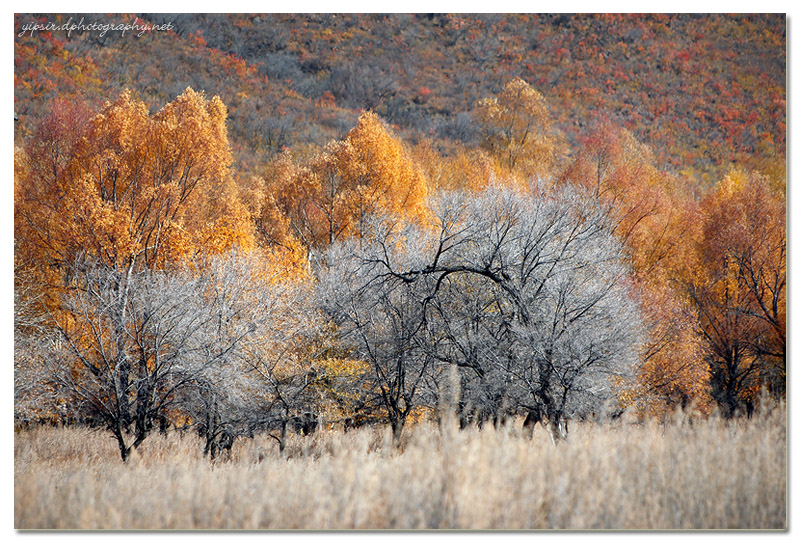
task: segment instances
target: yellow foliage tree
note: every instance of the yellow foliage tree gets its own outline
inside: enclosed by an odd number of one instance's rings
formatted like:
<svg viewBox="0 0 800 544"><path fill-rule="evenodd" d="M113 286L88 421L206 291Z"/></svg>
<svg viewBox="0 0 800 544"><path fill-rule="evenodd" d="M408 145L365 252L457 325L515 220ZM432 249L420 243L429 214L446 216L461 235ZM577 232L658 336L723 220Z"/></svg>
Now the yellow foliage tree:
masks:
<svg viewBox="0 0 800 544"><path fill-rule="evenodd" d="M702 202L704 217L702 235L696 245L698 267L688 283L688 290L698 313L701 332L707 349L713 396L724 415L731 416L740 411L749 411L753 409L759 388L764 387L772 394L779 397L785 395L786 361L786 206L783 194L774 188L769 179L755 173L734 170L728 174Z"/></svg>
<svg viewBox="0 0 800 544"><path fill-rule="evenodd" d="M517 172L525 176L532 176L544 179L551 177L567 153L567 147L565 141L555 128L544 96L522 79L517 77L507 83L500 94L496 97L485 98L479 101L476 108L476 115L483 128L483 146L507 173Z"/></svg>
<svg viewBox="0 0 800 544"><path fill-rule="evenodd" d="M114 103L106 103L100 112L88 121L79 137L63 143L64 131L43 131L16 160L15 230L16 246L27 265L46 270L60 270L78 257L89 257L111 266L130 267L136 265L158 267L198 253L218 253L234 247L251 248L254 240L249 216L228 174L231 158L225 125L227 110L218 97L210 99L188 88L185 92L152 116L145 105L126 90ZM30 166L46 149L62 149L47 169ZM68 121L57 111L42 123L64 123Z"/></svg>
<svg viewBox="0 0 800 544"><path fill-rule="evenodd" d="M289 152L284 153L269 167L274 179L267 181L259 226L263 236L269 242L283 244L292 237L308 247L327 245L340 238L364 235L366 226L364 222L370 213L381 210L390 212L411 221L421 220L427 213L426 200L428 189L423 171L416 165L400 140L394 136L375 114L368 112L361 115L355 127L340 141L331 142L305 164L297 165Z"/></svg>

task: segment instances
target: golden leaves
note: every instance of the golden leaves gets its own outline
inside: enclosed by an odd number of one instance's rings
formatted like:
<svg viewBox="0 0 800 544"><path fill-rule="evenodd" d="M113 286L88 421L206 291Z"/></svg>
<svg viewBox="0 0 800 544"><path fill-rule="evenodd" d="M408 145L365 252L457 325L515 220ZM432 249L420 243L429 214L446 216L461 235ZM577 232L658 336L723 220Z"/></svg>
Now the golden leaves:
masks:
<svg viewBox="0 0 800 544"><path fill-rule="evenodd" d="M34 171L18 190L18 204L21 220L40 235L19 233L25 244L39 245L40 250L63 263L84 253L115 265L140 260L148 266L162 265L169 260L182 258L197 249L214 253L237 245L252 246L249 218L227 181L231 157L225 126L226 108L217 97L210 100L190 88L151 117L145 103L135 99L130 91L124 91L116 101L106 103L101 111L92 118L63 169L54 176L45 177Z"/></svg>
<svg viewBox="0 0 800 544"><path fill-rule="evenodd" d="M350 201L351 213L380 208L410 219L419 219L424 216L427 193L427 186L422 172L410 158L401 142L392 135L374 113L366 112L360 117L356 126L347 135L337 156L337 161L344 184L351 192Z"/></svg>
<svg viewBox="0 0 800 544"><path fill-rule="evenodd" d="M486 98L479 101L476 107L476 116L483 126L484 146L489 152L509 174L515 172L544 179L553 175L556 166L566 155L567 149L565 141L555 128L544 96L521 78L517 77L507 83L499 96Z"/></svg>
<svg viewBox="0 0 800 544"><path fill-rule="evenodd" d="M344 237L364 235L364 221L368 215L379 210L386 211L411 221L420 221L427 215L427 184L423 172L414 162L401 141L393 135L374 113L368 112L361 115L355 127L340 141L331 142L304 164L297 164L287 151L269 166L269 172L273 177L265 193L259 223L268 242L282 244L292 237L307 246L325 245Z"/></svg>

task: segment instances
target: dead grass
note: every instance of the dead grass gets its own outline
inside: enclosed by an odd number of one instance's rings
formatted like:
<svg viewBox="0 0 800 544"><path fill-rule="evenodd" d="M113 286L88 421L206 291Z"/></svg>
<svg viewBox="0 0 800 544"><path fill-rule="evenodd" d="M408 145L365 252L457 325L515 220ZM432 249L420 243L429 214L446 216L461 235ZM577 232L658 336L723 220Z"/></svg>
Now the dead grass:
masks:
<svg viewBox="0 0 800 544"><path fill-rule="evenodd" d="M426 424L410 430L400 451L392 448L389 435L382 431L320 432L310 437L293 437L283 459L267 437L236 443L230 458L211 463L201 455L201 445L193 435L151 436L126 466L121 463L114 442L107 435L79 429L34 428L15 435L15 528L20 529L631 529L786 529L786 414L782 407L746 420L727 423L716 418L693 423L681 417L668 424L619 422L605 425L575 424L567 441L554 446L542 432L528 440L515 428L460 431Z"/></svg>

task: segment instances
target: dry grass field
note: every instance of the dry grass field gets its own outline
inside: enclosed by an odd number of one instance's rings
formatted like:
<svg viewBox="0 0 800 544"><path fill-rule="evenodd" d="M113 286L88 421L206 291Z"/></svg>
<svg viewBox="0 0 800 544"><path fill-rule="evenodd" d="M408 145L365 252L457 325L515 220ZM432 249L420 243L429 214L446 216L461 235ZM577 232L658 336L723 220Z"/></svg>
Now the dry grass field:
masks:
<svg viewBox="0 0 800 544"><path fill-rule="evenodd" d="M637 529L786 529L786 412L782 407L746 420L727 422L715 418L693 422L682 416L667 424L647 423L573 424L568 440L555 446L541 430L530 440L516 428L459 431L449 426L420 425L410 429L399 450L392 447L389 432L365 429L348 433L324 431L308 437L292 437L282 459L268 438L238 441L229 456L212 462L202 456L200 443L193 434L150 437L127 464L121 463L114 441L105 434L78 429L34 428L15 435L14 516L16 529Z"/></svg>

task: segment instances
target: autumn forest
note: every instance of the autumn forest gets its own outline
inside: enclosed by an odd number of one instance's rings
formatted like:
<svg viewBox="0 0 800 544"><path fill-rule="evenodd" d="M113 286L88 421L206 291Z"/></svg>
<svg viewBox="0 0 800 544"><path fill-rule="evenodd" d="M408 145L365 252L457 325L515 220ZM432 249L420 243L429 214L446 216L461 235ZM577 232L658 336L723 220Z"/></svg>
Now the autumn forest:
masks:
<svg viewBox="0 0 800 544"><path fill-rule="evenodd" d="M326 454L335 464L354 456L378 471L421 450L442 458L446 478L423 519L350 511L352 500L329 518L310 513L296 528L382 528L700 528L715 517L702 505L695 521L668 513L622 514L556 518L556 498L511 518L482 519L457 508L459 490L475 489L449 459L458 448L504 448L504 455L544 455L552 465L620 428L670 430L677 420L723 444L725 428L768 432L777 451L785 442L786 348L786 19L784 15L243 14L17 15L14 42L14 411L16 464L48 433L90 433L136 472L149 451L186 447L186 435L205 464L290 463L311 463L323 481ZM762 517L730 518L730 509L709 527L785 527L785 506L748 491ZM259 515L235 522L165 520L155 528L292 528L265 505ZM53 512L28 522L15 517L17 528L135 528L137 523L64 525ZM15 497L30 489L28 460L15 470Z"/></svg>

